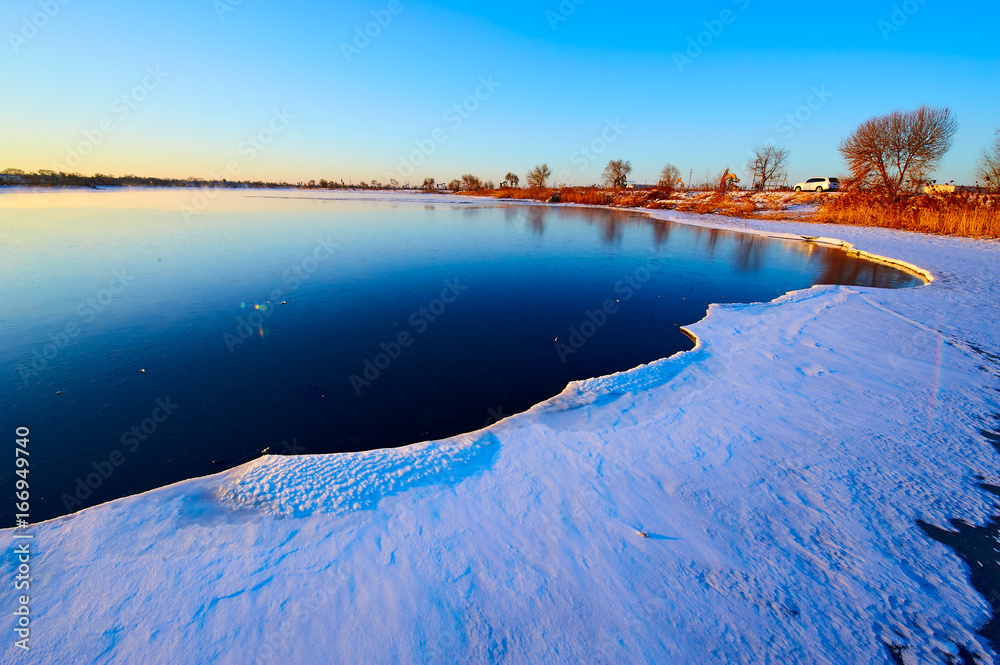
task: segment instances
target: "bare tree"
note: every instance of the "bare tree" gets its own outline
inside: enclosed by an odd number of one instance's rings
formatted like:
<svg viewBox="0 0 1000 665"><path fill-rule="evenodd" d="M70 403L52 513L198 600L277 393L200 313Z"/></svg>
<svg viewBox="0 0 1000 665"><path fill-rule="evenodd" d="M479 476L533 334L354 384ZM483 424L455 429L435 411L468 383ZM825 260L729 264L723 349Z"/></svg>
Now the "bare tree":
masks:
<svg viewBox="0 0 1000 665"><path fill-rule="evenodd" d="M916 192L922 190L925 186L931 182L930 178L931 170L925 167L920 168L911 168L907 175L902 189L912 192Z"/></svg>
<svg viewBox="0 0 1000 665"><path fill-rule="evenodd" d="M849 136L841 142L839 149L857 182L877 187L890 195L896 195L914 173L925 177L930 174L950 148L958 123L949 109L922 106L912 111L894 111L886 115L873 117L863 123Z"/></svg>
<svg viewBox="0 0 1000 665"><path fill-rule="evenodd" d="M681 175L679 169L674 165L668 163L661 172L660 177L660 186L670 189L675 189L680 182L681 184Z"/></svg>
<svg viewBox="0 0 1000 665"><path fill-rule="evenodd" d="M519 185L520 180L518 175L517 175L512 172L508 172L505 177L505 181L508 187L517 188Z"/></svg>
<svg viewBox="0 0 1000 665"><path fill-rule="evenodd" d="M470 191L478 191L484 188L481 181L477 176L470 174L464 174L461 179L463 189Z"/></svg>
<svg viewBox="0 0 1000 665"><path fill-rule="evenodd" d="M436 180L432 177L426 177L423 182L422 189L427 192L430 192L436 190Z"/></svg>
<svg viewBox="0 0 1000 665"><path fill-rule="evenodd" d="M454 179L448 183L448 187L451 191L456 193L460 191L462 186L462 182L458 179Z"/></svg>
<svg viewBox="0 0 1000 665"><path fill-rule="evenodd" d="M609 187L616 188L624 188L627 184L627 178L632 171L632 167L629 160L611 160L606 167L602 176L603 180Z"/></svg>
<svg viewBox="0 0 1000 665"><path fill-rule="evenodd" d="M1000 190L1000 129L998 129L993 144L984 149L977 167L977 175L986 181L988 188L992 190Z"/></svg>
<svg viewBox="0 0 1000 665"><path fill-rule="evenodd" d="M786 168L789 156L789 150L770 144L764 144L753 149L747 163L747 169L752 173L752 187L765 191L769 183L782 182L787 176Z"/></svg>
<svg viewBox="0 0 1000 665"><path fill-rule="evenodd" d="M545 187L549 177L551 177L551 171L547 164L542 164L529 171L527 175L527 182L529 187L536 188L543 188Z"/></svg>

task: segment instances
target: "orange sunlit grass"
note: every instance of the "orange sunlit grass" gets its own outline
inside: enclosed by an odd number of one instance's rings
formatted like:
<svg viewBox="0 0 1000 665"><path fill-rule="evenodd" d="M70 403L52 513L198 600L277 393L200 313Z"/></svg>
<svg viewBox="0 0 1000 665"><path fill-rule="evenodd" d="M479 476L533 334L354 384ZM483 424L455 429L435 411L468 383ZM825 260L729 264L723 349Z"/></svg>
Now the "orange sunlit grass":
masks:
<svg viewBox="0 0 1000 665"><path fill-rule="evenodd" d="M890 198L871 192L851 192L827 198L811 220L816 222L879 227L942 235L949 235L979 238L1000 238L1000 195L975 194L920 195Z"/></svg>
<svg viewBox="0 0 1000 665"><path fill-rule="evenodd" d="M608 206L627 208L669 209L698 214L710 214L744 218L783 219L790 216L787 209L791 205L817 207L812 213L795 215L796 220L862 226L872 226L927 233L982 238L1000 238L1000 195L993 194L901 195L893 198L875 192L865 191L821 195L810 193L757 193L744 191L678 192L663 189L621 190L593 187L567 187L563 188L503 188L464 192L468 195L506 199Z"/></svg>

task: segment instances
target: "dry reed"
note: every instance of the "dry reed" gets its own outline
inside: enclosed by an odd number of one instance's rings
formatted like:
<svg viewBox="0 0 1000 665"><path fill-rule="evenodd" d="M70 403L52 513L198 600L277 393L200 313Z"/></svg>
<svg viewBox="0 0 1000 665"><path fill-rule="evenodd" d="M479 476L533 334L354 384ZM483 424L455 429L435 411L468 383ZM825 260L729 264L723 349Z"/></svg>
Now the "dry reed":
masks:
<svg viewBox="0 0 1000 665"><path fill-rule="evenodd" d="M926 233L981 238L1000 238L1000 194L901 195L893 198L873 191L853 191L830 195L799 194L779 200L763 198L750 192L714 192L677 201L671 190L615 190L592 187L568 187L560 189L545 188L482 190L465 194L500 198L543 201L556 200L560 202L630 208L674 209L678 211L746 218L781 219L788 204L818 203L818 209L812 214L799 211L801 221L860 226L871 226Z"/></svg>
<svg viewBox="0 0 1000 665"><path fill-rule="evenodd" d="M918 195L904 195L889 197L873 192L860 191L844 193L834 197L827 197L810 220L816 222L879 227L941 235L947 235L980 238L1000 238L1000 195L976 194Z"/></svg>

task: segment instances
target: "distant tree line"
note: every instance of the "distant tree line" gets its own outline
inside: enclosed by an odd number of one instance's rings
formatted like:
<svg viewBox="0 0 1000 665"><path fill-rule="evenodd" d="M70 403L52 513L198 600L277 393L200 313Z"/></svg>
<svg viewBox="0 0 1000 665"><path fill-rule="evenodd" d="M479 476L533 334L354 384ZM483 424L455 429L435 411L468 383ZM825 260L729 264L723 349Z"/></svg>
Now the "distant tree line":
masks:
<svg viewBox="0 0 1000 665"><path fill-rule="evenodd" d="M288 183L257 180L236 181L203 179L194 177L183 179L163 178L132 175L117 176L99 173L87 176L76 173L69 174L47 170L28 172L14 168L7 168L0 172L0 186L61 187L83 187L88 188L111 187L171 187L224 188L288 188L294 186Z"/></svg>
<svg viewBox="0 0 1000 665"><path fill-rule="evenodd" d="M848 188L881 192L891 196L906 192L914 192L935 181L929 179L951 146L958 129L957 119L949 109L922 106L912 111L895 111L866 120L839 144L839 151L849 167L850 175L841 179ZM375 179L359 183L322 179L296 184L253 180L233 181L195 178L177 179L130 175L114 176L100 173L88 176L44 170L30 172L9 168L0 172L0 186L79 187L228 187L332 189L353 188L384 190L411 189L410 184L391 179L385 184ZM787 187L788 150L769 143L751 149L746 165L750 189L759 190ZM721 180L739 188L739 179L728 169L714 176L707 171L701 183L684 183L680 170L674 164L666 164L655 188L662 190L689 189L717 189ZM431 177L425 178L419 189L426 191L478 192L496 189L495 182L467 173L444 184ZM984 149L976 166L976 174L991 191L1000 191L1000 133L999 129L993 142ZM634 169L629 160L610 160L602 175L603 185L612 191L634 186L628 179ZM546 189L553 174L546 162L527 171L525 182L529 189ZM521 188L521 177L509 170L501 184L501 188Z"/></svg>

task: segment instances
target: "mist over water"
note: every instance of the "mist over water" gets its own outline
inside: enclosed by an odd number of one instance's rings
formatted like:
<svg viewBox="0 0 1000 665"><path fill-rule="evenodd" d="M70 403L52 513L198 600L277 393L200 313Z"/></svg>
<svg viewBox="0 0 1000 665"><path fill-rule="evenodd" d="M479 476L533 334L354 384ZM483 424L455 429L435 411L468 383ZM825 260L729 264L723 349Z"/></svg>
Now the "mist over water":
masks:
<svg viewBox="0 0 1000 665"><path fill-rule="evenodd" d="M462 202L451 197L222 191L201 202L188 190L15 193L0 194L1 361L0 404L5 428L30 427L32 435L33 519L46 519L173 482L229 469L262 454L319 454L398 446L475 430L558 394L569 381L623 371L692 347L679 327L702 319L709 303L760 302L818 283L905 288L921 282L908 274L825 247L660 222L626 211Z"/></svg>

